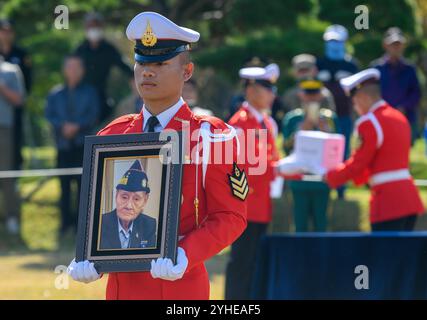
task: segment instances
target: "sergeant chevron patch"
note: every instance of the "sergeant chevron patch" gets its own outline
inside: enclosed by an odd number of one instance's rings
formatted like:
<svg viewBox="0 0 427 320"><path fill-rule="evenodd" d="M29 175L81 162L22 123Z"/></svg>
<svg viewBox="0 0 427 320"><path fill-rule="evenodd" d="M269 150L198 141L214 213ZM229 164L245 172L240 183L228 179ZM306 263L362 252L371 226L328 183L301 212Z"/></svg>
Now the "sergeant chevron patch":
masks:
<svg viewBox="0 0 427 320"><path fill-rule="evenodd" d="M231 190L234 196L238 198L243 201L245 200L248 194L249 190L249 188L246 176L244 170L240 170L237 165L235 161L233 164L233 170L231 174L228 174Z"/></svg>

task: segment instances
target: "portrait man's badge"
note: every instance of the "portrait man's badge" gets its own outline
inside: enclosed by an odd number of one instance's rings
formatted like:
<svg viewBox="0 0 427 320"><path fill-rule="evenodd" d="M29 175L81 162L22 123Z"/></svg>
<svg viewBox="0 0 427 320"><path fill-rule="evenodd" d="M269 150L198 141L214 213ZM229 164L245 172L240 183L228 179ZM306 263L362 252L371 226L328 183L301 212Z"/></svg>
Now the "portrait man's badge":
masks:
<svg viewBox="0 0 427 320"><path fill-rule="evenodd" d="M144 240L143 239L140 243L140 247L143 248L145 248L147 245L148 241Z"/></svg>

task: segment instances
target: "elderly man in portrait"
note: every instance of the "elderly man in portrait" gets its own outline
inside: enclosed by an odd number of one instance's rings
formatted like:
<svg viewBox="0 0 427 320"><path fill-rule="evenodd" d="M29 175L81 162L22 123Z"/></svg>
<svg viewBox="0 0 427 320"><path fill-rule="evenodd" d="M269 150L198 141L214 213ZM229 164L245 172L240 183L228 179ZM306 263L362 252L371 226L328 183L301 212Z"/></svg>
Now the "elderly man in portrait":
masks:
<svg viewBox="0 0 427 320"><path fill-rule="evenodd" d="M140 248L148 248L155 247L156 243L156 219L153 218L143 213L144 208L148 201L150 190L148 186L148 179L146 174L143 170L140 161L136 160L130 168L120 180L116 188L116 208L110 212L102 215L101 224L101 238L100 249L117 249Z"/></svg>

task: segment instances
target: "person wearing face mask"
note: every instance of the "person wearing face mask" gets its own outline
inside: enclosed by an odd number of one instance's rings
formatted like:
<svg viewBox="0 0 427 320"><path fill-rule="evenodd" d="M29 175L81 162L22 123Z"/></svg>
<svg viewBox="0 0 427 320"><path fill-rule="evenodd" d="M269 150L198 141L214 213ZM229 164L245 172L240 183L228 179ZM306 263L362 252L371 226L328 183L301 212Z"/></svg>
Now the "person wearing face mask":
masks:
<svg viewBox="0 0 427 320"><path fill-rule="evenodd" d="M406 60L403 56L407 40L402 31L396 27L391 27L385 32L383 40L383 47L386 52L384 56L372 62L371 66L377 68L381 73L381 88L384 99L392 106L396 108L406 116L411 126L412 136L412 144L414 140L418 136L417 127L417 111L421 97L421 93L416 71L415 67Z"/></svg>
<svg viewBox="0 0 427 320"><path fill-rule="evenodd" d="M345 94L339 83L340 80L357 72L358 68L354 59L346 53L345 45L348 38L348 32L346 28L340 25L331 25L326 30L323 36L325 43L325 55L317 60L317 67L319 71L318 77L332 93L334 97L341 135L342 133L345 137L345 146L344 159L348 158L350 151L350 140L353 128L351 100ZM346 189L342 186L337 189L339 198L343 200Z"/></svg>
<svg viewBox="0 0 427 320"><path fill-rule="evenodd" d="M334 133L338 132L339 127L336 114L328 108L322 107L320 103L321 99L321 91L324 84L315 78L307 78L299 82L299 90L298 94L301 101L300 107L287 113L283 121L282 129L282 133L284 137L284 149L288 155L292 153L294 146L294 138L296 133L300 130L310 130L321 131L329 133ZM327 211L330 189L325 182L311 181L300 181L296 180L288 182L293 196L293 204L295 232L304 232L309 231L309 221L313 218L314 231L319 232L324 232L327 228Z"/></svg>
<svg viewBox="0 0 427 320"><path fill-rule="evenodd" d="M411 133L409 123L402 113L389 105L382 97L380 86L380 72L373 67L339 81L345 91L352 99L355 109L360 117L356 123L356 129L360 141L359 146L348 160L326 173L324 179L330 187L336 187L352 179L356 185L362 185L368 183L371 189L370 210L371 231L412 231L418 215L425 211L417 188L409 171L409 158Z"/></svg>
<svg viewBox="0 0 427 320"><path fill-rule="evenodd" d="M94 86L97 90L101 103L100 116L99 118L100 122L104 122L112 116L113 109L106 91L107 82L112 68L117 67L127 76L132 80L133 72L129 65L125 63L119 51L110 43L104 37L104 21L102 16L98 13L88 13L85 18L86 39L75 49L75 54L80 56L84 63L86 71L85 77L85 81Z"/></svg>
<svg viewBox="0 0 427 320"><path fill-rule="evenodd" d="M272 219L272 202L270 196L270 184L275 178L274 164L278 159L278 153L274 144L278 133L274 119L268 115L275 97L274 86L279 74L277 65L271 64L264 68L258 67L252 67L242 68L239 72L240 77L244 80L245 92L245 100L239 109L229 120L229 124L236 128L242 147L246 143L248 151L245 156L245 162L249 168L247 172L249 185L247 214L248 226L244 232L231 247L230 261L227 266L225 295L226 299L250 299L251 288L257 251L261 237L267 232L267 228ZM252 167L258 166L261 162L265 163L265 172L258 174L251 174ZM259 163L251 159L251 155L259 155L260 159Z"/></svg>

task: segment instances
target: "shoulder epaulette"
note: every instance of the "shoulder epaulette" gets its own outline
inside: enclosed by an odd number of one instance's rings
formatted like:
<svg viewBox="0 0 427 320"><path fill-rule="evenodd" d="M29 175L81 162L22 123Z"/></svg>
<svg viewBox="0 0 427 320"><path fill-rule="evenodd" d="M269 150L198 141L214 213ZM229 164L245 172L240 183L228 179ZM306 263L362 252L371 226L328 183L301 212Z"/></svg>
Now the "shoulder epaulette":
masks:
<svg viewBox="0 0 427 320"><path fill-rule="evenodd" d="M138 114L128 114L119 117L112 121L102 129L98 132L98 135L103 132L113 127L118 124L122 124L127 122L131 122L135 120L140 115Z"/></svg>

